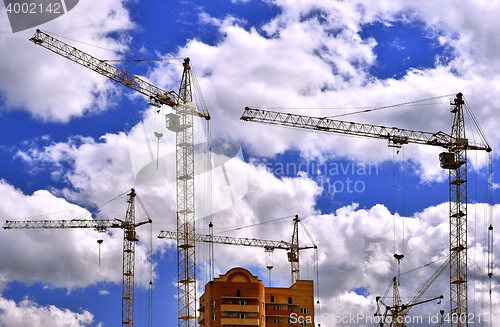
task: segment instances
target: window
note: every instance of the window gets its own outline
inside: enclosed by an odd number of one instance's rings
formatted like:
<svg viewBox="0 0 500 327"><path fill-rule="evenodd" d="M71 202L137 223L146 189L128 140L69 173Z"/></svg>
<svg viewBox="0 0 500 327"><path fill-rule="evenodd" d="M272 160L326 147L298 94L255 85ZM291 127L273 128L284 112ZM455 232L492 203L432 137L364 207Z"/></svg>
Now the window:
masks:
<svg viewBox="0 0 500 327"><path fill-rule="evenodd" d="M238 318L241 319L246 319L246 314L238 314Z"/></svg>
<svg viewBox="0 0 500 327"><path fill-rule="evenodd" d="M300 324L300 326L308 326L308 323L306 321L302 321Z"/></svg>
<svg viewBox="0 0 500 327"><path fill-rule="evenodd" d="M227 304L232 304L232 302L233 301L229 300L228 299Z"/></svg>
<svg viewBox="0 0 500 327"><path fill-rule="evenodd" d="M274 295L271 295L270 298L270 302L275 302L275 298Z"/></svg>
<svg viewBox="0 0 500 327"><path fill-rule="evenodd" d="M215 321L216 319L216 314L212 314L212 321Z"/></svg>
<svg viewBox="0 0 500 327"><path fill-rule="evenodd" d="M300 308L300 313L303 314L308 314L308 308Z"/></svg>
<svg viewBox="0 0 500 327"><path fill-rule="evenodd" d="M216 307L216 301L212 301L211 307L214 308L212 307Z"/></svg>
<svg viewBox="0 0 500 327"><path fill-rule="evenodd" d="M282 319L280 318L275 318L274 321L274 323L282 323Z"/></svg>
<svg viewBox="0 0 500 327"><path fill-rule="evenodd" d="M230 313L228 313L228 318L232 318L232 314Z"/></svg>
<svg viewBox="0 0 500 327"><path fill-rule="evenodd" d="M245 300L239 300L238 303L238 305L247 305L247 301Z"/></svg>
<svg viewBox="0 0 500 327"><path fill-rule="evenodd" d="M266 321L265 320L264 315L261 315L262 322Z"/></svg>
<svg viewBox="0 0 500 327"><path fill-rule="evenodd" d="M274 310L279 311L281 311L281 306L274 306Z"/></svg>
<svg viewBox="0 0 500 327"><path fill-rule="evenodd" d="M291 304L292 304L292 297L288 297L288 303Z"/></svg>
<svg viewBox="0 0 500 327"><path fill-rule="evenodd" d="M261 305L262 308L264 308L264 302L262 302Z"/></svg>
<svg viewBox="0 0 500 327"><path fill-rule="evenodd" d="M291 312L293 312L293 307L288 307L288 311Z"/></svg>
<svg viewBox="0 0 500 327"><path fill-rule="evenodd" d="M237 295L235 296L240 297L241 297L241 290L237 290Z"/></svg>

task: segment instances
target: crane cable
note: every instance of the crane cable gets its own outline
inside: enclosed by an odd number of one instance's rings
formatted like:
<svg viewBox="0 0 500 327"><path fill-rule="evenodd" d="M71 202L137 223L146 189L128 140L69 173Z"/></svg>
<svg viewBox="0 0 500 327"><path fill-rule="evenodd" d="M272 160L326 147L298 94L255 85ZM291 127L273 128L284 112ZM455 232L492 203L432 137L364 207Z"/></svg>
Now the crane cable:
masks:
<svg viewBox="0 0 500 327"><path fill-rule="evenodd" d="M449 95L444 95L425 99L407 102L379 107L352 107L348 108L342 107L300 107L302 108L296 107L273 107L265 106L267 107L252 106L252 108L261 109L276 109L299 110L315 110L319 109L328 110L334 110L357 109L366 109L359 111L355 112L324 117L325 118L330 118L337 117L354 114L375 111L390 108L401 106L409 106L413 105L417 103L438 99L446 97L454 96L456 94L447 94ZM428 105L436 104L440 104L438 103L432 103Z"/></svg>
<svg viewBox="0 0 500 327"><path fill-rule="evenodd" d="M198 182L204 184L199 188L204 189L202 201L204 210L204 215L202 232L206 235L207 233L207 225L209 228L208 233L210 234L213 227L213 215L212 192L212 166L213 168L211 149L211 119L204 119L204 124L203 128L197 128L196 131L198 140L205 139L206 145L204 148L205 154L204 156L200 155L197 162L198 166L198 171L204 172L202 182L198 178ZM213 243L208 244L210 245L203 244L200 258L203 263L209 262L200 276L204 276L205 282L211 281L214 276ZM198 108L197 110L204 113L208 113L208 110L193 65L191 65L190 74L193 88L192 97Z"/></svg>
<svg viewBox="0 0 500 327"><path fill-rule="evenodd" d="M493 220L493 215L492 211L493 207L493 180L492 159L492 155L491 150L488 154L488 165L487 188L487 202L488 232L488 236L487 240L488 244L487 251L488 249L488 266L489 288L489 298L490 320L491 327L493 322L492 301L492 278L494 270L494 259Z"/></svg>
<svg viewBox="0 0 500 327"><path fill-rule="evenodd" d="M313 276L316 280L316 294L317 300L316 305L317 303L318 316L321 317L321 312L320 297L319 292L320 288L319 283L319 263L318 248L315 242L302 220L299 220L299 222L302 227L302 233L307 235L311 243L313 244L314 248L314 265ZM318 327L322 326L318 323Z"/></svg>
<svg viewBox="0 0 500 327"><path fill-rule="evenodd" d="M451 96L453 94L449 94L447 95L439 96L426 99L407 102L391 105L362 110L349 113L340 114L331 116L324 118L335 118L350 115L361 113L366 113L370 112L375 111L402 106L406 106L413 105L413 104L437 99Z"/></svg>
<svg viewBox="0 0 500 327"><path fill-rule="evenodd" d="M70 220L76 221L74 220L80 220L85 217L91 215L92 215L92 213L84 208L80 207L78 208L73 208L65 210L43 214L25 217L17 219L15 220L29 220L33 218L43 217L53 215L59 214L63 213L82 209L86 210L86 212ZM100 203L97 204L97 208L96 211L98 211L103 207L113 201L121 197L129 192L129 190L108 201Z"/></svg>
<svg viewBox="0 0 500 327"><path fill-rule="evenodd" d="M292 218L296 216L294 215L290 215L292 216L288 216L274 219L267 221L257 223L245 226L235 228L219 232L213 234L220 234L233 231L240 230L242 229L256 226L270 223L285 219Z"/></svg>
<svg viewBox="0 0 500 327"><path fill-rule="evenodd" d="M474 241L477 245L477 215L478 195L477 197L478 191L478 160L477 151L475 151L475 176L474 199ZM476 275L477 269L475 264L474 264L473 273L473 312L476 312ZM473 254L473 262L475 263L476 261L476 252L478 251L474 251Z"/></svg>
<svg viewBox="0 0 500 327"><path fill-rule="evenodd" d="M99 205L97 207L96 211L98 211L103 207L111 202L116 200L121 197L122 197L131 191L129 189L121 194L110 200L102 203ZM88 211L83 214L72 219L72 221L80 220L87 216L91 215L93 214L89 211Z"/></svg>
<svg viewBox="0 0 500 327"><path fill-rule="evenodd" d="M486 181L486 189L485 191L486 195L485 214L488 226L485 232L487 235L487 257L487 275L489 278L489 296L490 300L489 304L490 314L490 324L492 324L492 281L494 261L493 254L493 217L492 213L493 201L492 194L493 185L492 156L491 149L484 133L475 116L470 108L469 104L465 100L465 108L471 122L472 127L475 127L481 139L490 150L488 153L488 163ZM477 182L477 176L476 178L476 184ZM484 300L482 302L484 306Z"/></svg>
<svg viewBox="0 0 500 327"><path fill-rule="evenodd" d="M427 263L423 265L408 271L400 274L403 275L404 275L415 271L426 267L434 263L447 258L451 255L447 255L442 257L441 257L437 259Z"/></svg>
<svg viewBox="0 0 500 327"><path fill-rule="evenodd" d="M144 276L144 268L143 251L138 251L138 244L135 244L135 250L136 256L135 254L134 260L136 263L139 262L139 274L138 278L140 285ZM138 321L142 321L143 317L143 289L141 288L139 292L139 303L138 314L135 310L135 316ZM136 306L135 302L136 300L137 288L135 287L136 279L134 276L134 307ZM139 235L138 239L143 241L143 233L142 229L138 230ZM135 222L137 219L137 213L140 217L140 212L136 209L134 220ZM137 270L134 266L134 270L137 271ZM137 258L137 253L139 255Z"/></svg>
<svg viewBox="0 0 500 327"><path fill-rule="evenodd" d="M465 101L465 106L464 106L472 122L473 127L475 127L480 137L486 146L489 146L488 142L484 133L482 129L466 100Z"/></svg>
<svg viewBox="0 0 500 327"><path fill-rule="evenodd" d="M152 327L152 319L153 297L153 235L152 226L152 222L149 227L150 241L149 261L150 265L149 274L148 297L148 327Z"/></svg>
<svg viewBox="0 0 500 327"><path fill-rule="evenodd" d="M177 60L181 60L185 58L163 58L151 59L132 54L122 52L95 45L80 41L67 37L51 32L43 30L41 30L42 32L63 38L78 43L97 48L118 54L126 56L133 57L141 58L142 59L128 60L102 60L100 61L107 62L125 62L129 61L133 62L150 61L162 61Z"/></svg>
<svg viewBox="0 0 500 327"><path fill-rule="evenodd" d="M393 252L395 255L396 251L396 187L395 168L395 148L393 148L393 196L393 229L394 247L393 245L394 250Z"/></svg>
<svg viewBox="0 0 500 327"><path fill-rule="evenodd" d="M405 252L405 149L403 145L401 148L401 151L403 151L403 242L402 240L403 251L402 253L404 256Z"/></svg>
<svg viewBox="0 0 500 327"><path fill-rule="evenodd" d="M394 258L397 260L398 268L397 278L398 286L400 286L401 266L401 261L404 257L405 239L405 217L404 194L404 190L405 186L404 182L405 162L404 151L404 147L401 147L403 160L402 161L402 211L402 215L397 215L396 208L396 191L395 160L395 147L393 150L393 213L393 225L394 233L393 231L394 239ZM396 216L402 217L402 253L397 255L396 251ZM400 150L397 150L396 154L399 154Z"/></svg>
<svg viewBox="0 0 500 327"><path fill-rule="evenodd" d="M320 288L319 277L319 259L318 255L317 246L314 250L315 263L316 283L316 288L317 304L318 316L321 317L321 311L320 296L319 292ZM322 324L318 324L318 327L322 326L320 325Z"/></svg>

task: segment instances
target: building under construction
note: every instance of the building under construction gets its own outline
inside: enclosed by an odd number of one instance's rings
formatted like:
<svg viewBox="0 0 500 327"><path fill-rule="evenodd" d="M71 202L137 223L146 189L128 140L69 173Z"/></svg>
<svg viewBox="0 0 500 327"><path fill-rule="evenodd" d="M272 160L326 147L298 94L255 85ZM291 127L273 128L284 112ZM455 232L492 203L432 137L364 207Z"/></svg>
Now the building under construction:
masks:
<svg viewBox="0 0 500 327"><path fill-rule="evenodd" d="M226 274L221 275L205 285L205 291L199 299L199 313L198 322L200 326L208 327L217 326L268 326L272 327L287 326L291 324L306 326L314 326L314 289L312 280L298 280L288 288L282 287L265 287L263 282L244 268L238 267L230 269Z"/></svg>

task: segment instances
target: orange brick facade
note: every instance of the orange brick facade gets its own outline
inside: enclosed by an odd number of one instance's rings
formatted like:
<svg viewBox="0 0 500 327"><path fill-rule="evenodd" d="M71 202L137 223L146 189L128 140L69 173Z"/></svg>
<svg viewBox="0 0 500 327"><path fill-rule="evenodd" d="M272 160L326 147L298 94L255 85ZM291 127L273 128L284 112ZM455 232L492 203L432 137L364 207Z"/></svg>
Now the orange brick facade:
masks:
<svg viewBox="0 0 500 327"><path fill-rule="evenodd" d="M273 327L296 326L307 326L314 327L314 304L313 281L307 280L299 280L289 288L265 287L262 281L245 269L237 267L232 269L205 285L205 292L199 299L199 313L198 324L202 327L222 326L226 327L239 326L266 326Z"/></svg>

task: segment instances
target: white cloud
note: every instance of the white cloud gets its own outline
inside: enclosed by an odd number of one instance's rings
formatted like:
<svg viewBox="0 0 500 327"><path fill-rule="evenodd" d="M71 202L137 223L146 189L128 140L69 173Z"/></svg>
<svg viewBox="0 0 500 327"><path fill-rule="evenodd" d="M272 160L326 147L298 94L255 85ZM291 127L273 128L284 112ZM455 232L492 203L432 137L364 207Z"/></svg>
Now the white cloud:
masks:
<svg viewBox="0 0 500 327"><path fill-rule="evenodd" d="M314 209L316 198L321 191L317 184L305 174L292 178L277 178L266 165L245 164L249 191L243 200L212 217L216 233L281 217L289 217L280 223L266 224L247 229L231 231L230 235L288 241L292 233L291 215L299 214L318 245L322 312L341 316L347 312L372 314L375 310L375 296L381 295L398 270L393 256L395 245L397 254L402 252L403 244L400 226L394 241L394 217L384 205L377 205L370 208L360 208L355 204L339 208L335 213L322 215ZM119 282L121 262L121 232L105 239L107 257L101 259L101 267L97 267L95 235L92 231L64 232L5 231L2 240L18 253L2 253L3 271L2 275L6 282L17 279L26 282L37 280L61 287L73 287L84 286L100 280ZM41 149L33 148L27 154L31 163L45 163L59 170L63 161L71 165L59 175L72 186L64 190L55 190L71 199L95 205L115 194L117 189L134 184L132 171L127 152L127 140L124 134L108 134L99 142L90 139L71 140L67 143L54 143ZM405 218L405 257L402 262L402 273L417 268L446 255L448 251L448 204L444 203ZM469 289L473 290L472 284L476 285L476 306L480 303L480 295L488 291L487 285L482 285L481 276L485 258L485 246L482 237L485 226L481 218L473 218L472 212L485 212L479 203L477 208L469 204L470 269L473 273ZM257 249L215 245L216 270L223 273L235 265L260 269L260 275L267 275L264 250ZM11 206L19 207L19 203L28 203L18 215L26 216L59 210L73 206L45 191L39 191L28 198L5 183L2 186ZM166 216L167 211L174 212L172 195L167 188L136 185L155 223L153 235L157 235L158 229L174 230L174 221L163 221L156 218ZM440 262L401 277L401 293L408 296L435 271ZM289 283L290 269L284 252L277 250L274 256L273 285L285 285ZM312 253L305 249L301 254L302 278L314 278ZM448 296L447 276L444 272L427 294ZM202 245L197 248L197 257L201 264L206 263L208 247ZM101 215L115 216L121 205L101 210ZM45 257L51 268L47 270L37 250L56 254ZM414 314L427 315L433 305L414 309ZM172 244L163 240L154 240L156 250ZM353 289L366 288L367 295L355 295ZM6 206L2 215L10 217L14 209ZM198 232L206 234L206 226L199 225ZM54 276L64 272L66 276L56 281ZM301 244L310 243L301 233ZM27 254L25 247L38 249ZM107 187L103 179L116 187ZM496 216L500 208L496 206L493 211ZM201 274L198 278L203 282L206 277ZM170 198L172 202L165 203L164 198ZM41 242L50 238L52 243Z"/></svg>
<svg viewBox="0 0 500 327"><path fill-rule="evenodd" d="M223 29L236 24L240 24L245 23L245 20L239 19L235 17L231 16L227 16L227 17L223 19L219 19L212 17L207 13L206 12L202 12L198 14L199 21L198 23L202 25L209 24L207 25L212 25Z"/></svg>
<svg viewBox="0 0 500 327"><path fill-rule="evenodd" d="M268 1L281 8L281 13L262 27L247 26L228 16L227 25L203 12L204 21L219 26L221 37L216 45L208 45L193 39L179 50L178 56L190 56L213 119L213 132L231 136L244 144L250 145L257 155L270 156L291 149L298 149L306 157L344 156L360 161L380 161L392 159L392 149L385 150L383 142L352 138L243 122L238 120L246 106L292 108L324 108L375 107L463 92L494 149L498 147L499 133L495 127L498 123L493 112L500 107L496 75L482 68L489 59L464 48L496 47L494 39L476 46L469 44L465 47L457 42L478 42L482 37L471 41L471 33L491 28L491 20L471 21L464 18L463 26L440 6L433 2L424 3L347 1L341 2L286 1ZM410 22L417 20L425 23L426 31L452 50L454 56L449 63L437 58L437 67L420 70L411 69L400 79L379 80L369 74L369 69L376 61L374 50L376 39L361 39L359 33L366 24L377 22L389 24L399 19ZM441 131L451 133L448 97L436 104L420 108L404 107L360 115L343 117L347 120L433 132ZM446 180L445 172L439 168L437 156L442 149L419 146L407 146L405 159L413 161L416 171L424 182ZM149 77L157 83L173 85L180 73L160 68ZM337 110L293 110L293 112L314 116L325 116L345 112ZM476 14L493 9L479 5L472 9ZM424 8L439 6L441 17ZM480 159L477 164L484 165L485 159ZM485 17L493 17L489 11Z"/></svg>
<svg viewBox="0 0 500 327"><path fill-rule="evenodd" d="M302 107L359 107L387 105L463 91L494 148L498 150L499 122L495 113L500 107L496 49L500 43L496 34L499 8L496 4L465 2L458 6L453 2L423 1L419 2L369 1L320 2L302 1L267 1L281 8L281 13L262 28L244 26L235 18L215 19L205 14L200 15L200 22L219 26L222 38L213 46L191 39L177 56L191 58L211 113L214 132L236 139L253 150L251 155L272 156L290 149L299 149L305 158L341 156L369 162L392 159L392 149L380 150L385 146L377 140L363 140L242 122L238 120L245 106ZM377 205L370 208L359 208L355 205L341 207L334 213L321 214L315 210L316 198L322 190L307 176L277 178L263 167L246 164L249 192L244 199L214 217L216 232L295 214L306 217L305 222L319 246L321 293L324 312L342 315L346 312L375 312L375 296L382 294L397 270L394 254L393 217L385 206ZM104 135L101 140L73 137L67 142L48 144L44 149L36 148L17 153L19 157L34 166L41 164L54 172L53 177L68 183L68 188L49 190L79 205L96 205L133 186L144 196L144 201L155 223L155 229L173 229L175 213L174 195L166 188L136 185L129 156L126 135L121 133ZM115 233L104 241L109 255L105 266L97 267L95 233L91 231L51 232L7 231L2 238L3 246L15 251L2 253L2 281L42 281L58 287L82 287L101 280L118 282L121 271L121 232ZM92 74L86 74L82 85L71 85L67 76L81 74L81 69L39 48L32 65L0 66L2 76L17 74L12 87L0 82L8 107L25 106L35 115L43 119L65 121L87 109L102 110L108 106L105 94L116 92L112 84ZM377 40L362 40L358 34L364 24L380 21L389 24L396 19L421 20L437 35L440 43L451 48L455 57L447 64L439 60L437 67L422 70L410 69L402 79L377 80L367 72L376 59L373 50ZM415 269L448 253L448 204L440 204L406 218L404 271ZM449 132L450 116L447 103L415 111L406 108L351 118L360 121L411 129ZM3 217L18 218L75 206L45 191L39 191L28 197L4 182L0 186L6 196ZM437 158L440 149L416 146L406 146L405 155L424 182L444 181L447 173L439 168ZM224 272L235 265L259 265L265 275L265 257L260 249L221 247L216 250L218 270ZM485 226L475 226L469 225L470 266L475 275L469 283L477 286L476 300L489 291L481 277L485 245L481 241ZM175 90L181 73L177 67L160 66L148 77L157 85ZM290 225L264 225L252 230L253 236L266 239L289 238L292 232ZM401 294L410 294L416 289L415 280L422 281L429 277L437 264L401 276ZM42 80L51 88L61 88L55 81L63 81L66 99L37 96L27 96L28 91L50 92L33 86ZM283 285L289 281L289 265L284 254L276 254L273 275ZM125 30L133 27L119 3L109 2L120 9L110 29ZM444 273L428 293L448 295L449 281ZM19 36L13 36L0 45L24 49L31 45ZM111 217L124 210L122 205L112 205L100 211L102 216ZM300 110L294 112L312 115L334 114L338 111ZM123 45L105 39L104 46L123 49ZM370 295L358 296L351 290L364 287ZM91 43L100 35L91 28L87 41ZM27 70L37 72L25 89ZM102 98L95 100L90 92L94 87L101 92ZM498 312L498 290L493 288L494 305ZM494 286L498 285L498 262L495 262ZM250 231L234 231L234 235L249 237ZM55 73L49 68L55 64L65 68ZM158 249L168 243L156 240L153 245ZM74 35L68 30L53 29L64 35ZM110 12L102 9L102 20ZM429 306L413 312L425 313ZM42 256L52 250L53 256ZM403 245L397 242L397 252Z"/></svg>
<svg viewBox="0 0 500 327"><path fill-rule="evenodd" d="M43 121L66 122L72 118L99 112L111 106L120 89L109 80L88 71L76 64L28 41L34 32L34 28L13 34L3 33L0 42L0 92L5 103L4 110L22 110ZM86 43L117 51L126 51L128 40L127 32L135 27L122 0L104 2L88 1L80 2L72 11L38 28ZM81 44L77 47L99 58L112 59L117 57L116 53ZM1 19L0 30L10 30L7 19ZM0 6L0 16L6 16L4 6ZM120 35L118 40L109 37L112 32Z"/></svg>
<svg viewBox="0 0 500 327"><path fill-rule="evenodd" d="M160 229L176 230L174 190L165 186L149 187L135 183L129 152L129 141L124 133L104 135L98 142L90 138L72 137L67 142L53 143L49 142L42 148L33 146L17 155L33 167L38 167L35 173L51 172L59 181L65 182L68 186L62 189L52 188L51 192L68 200L89 207L95 207L107 200L115 197L124 190L135 187L153 220L153 244L155 249L160 251L171 243L155 238ZM237 199L235 204L215 214L213 220L218 230L235 226L248 225L267 219L296 215L306 216L315 213L314 204L322 189L307 176L277 178L267 167L240 162L241 164L226 166L228 177L231 181L231 187L237 187L239 178L247 178L248 191L242 200ZM81 269L80 263L73 264L83 276L79 276L75 269L74 276L63 281L55 281L44 275L39 277L32 275L26 276L26 280L33 278L61 287L84 286L99 280L116 281L120 273L121 235L119 231L111 236L111 242L106 237L102 246L109 257L101 257L101 265L98 269L103 270L103 262L109 262L110 267L100 275L87 276L86 269ZM100 209L97 217L104 219L123 216L125 212L123 202L115 201ZM214 180L213 202L217 203L223 201L224 192L216 191L226 187L226 180ZM84 248L97 248L95 232L89 231L81 231L88 239ZM61 233L68 236L65 240L77 248L82 241L82 236L72 236L73 232ZM30 235L33 231L11 231L7 233L22 233L27 240L45 231ZM265 229L260 229L264 237L274 240L274 234ZM60 248L61 256L71 255L71 247ZM198 221L199 233L206 233L205 221ZM31 216L29 213L23 214L18 213L14 218L10 210L9 219ZM82 262L96 256L96 252L89 251L86 258L81 257ZM33 196L40 194L55 198L46 191L38 191ZM59 239L61 231L52 231L50 235ZM17 191L18 202L27 198ZM147 251L146 246L139 245L138 251ZM59 211L54 208L46 208L47 212ZM9 274L8 280L15 279L14 274ZM62 272L69 268L59 267ZM53 243L47 247L58 246ZM7 190L12 187L5 185ZM204 199L199 198L202 204Z"/></svg>
<svg viewBox="0 0 500 327"><path fill-rule="evenodd" d="M1 242L4 249L10 249L0 253L1 259L4 263L1 269L3 287L10 281L16 280L25 283L39 281L57 287L72 288L85 286L100 280L111 282L121 282L121 233L105 236L103 246L106 250L101 257L101 266L98 265L98 253L97 234L94 230L77 229L73 230L2 230ZM86 210L53 195L47 191L41 190L30 196L26 196L2 180L0 186L8 204L1 209L3 217L7 220L66 219L71 219L84 214Z"/></svg>
<svg viewBox="0 0 500 327"><path fill-rule="evenodd" d="M81 313L76 313L66 309L61 309L52 305L42 306L27 298L18 303L17 302L0 297L0 323L2 326L17 327L31 326L36 327L55 326L53 327L76 327L91 326L94 320L93 315L84 309ZM102 326L100 324L96 326Z"/></svg>
<svg viewBox="0 0 500 327"><path fill-rule="evenodd" d="M360 208L355 204L339 208L335 213L321 214L315 210L316 200L322 190L306 173L294 178L285 177L277 178L269 167L247 163L243 168L248 179L248 192L244 199L212 217L216 233L281 217L290 218L268 225L264 224L248 229L230 231L230 235L276 240L289 240L292 233L291 215L299 214L318 245L322 312L341 316L347 312L372 314L375 310L375 296L381 295L398 270L394 257L394 217L384 205L376 205L370 208ZM42 164L49 169L60 170L59 177L68 182L68 187L63 190L51 190L72 200L90 205L99 203L116 195L116 190L134 186L142 197L154 221L153 235L157 235L159 229L174 230L175 221L157 217L174 216L175 208L172 194L167 187L148 187L135 184L128 151L127 137L121 133L104 135L99 143L90 138L71 138L67 143L52 143L42 148L33 148L24 153L31 165ZM41 281L59 287L82 287L101 280L118 282L121 271L121 232L108 237L104 243L108 257L101 259L101 267L92 266L82 269L82 265L94 261L97 266L96 253L88 248L96 247L96 235L91 231L82 231L78 234L62 232L7 231L2 239L20 253L2 253L4 283L14 280ZM402 273L417 268L446 255L448 251L448 203L432 207L405 219L405 257L402 263ZM470 255L469 260L474 276L470 281L472 293L472 282L476 287L476 305L480 304L480 295L488 291L487 285L482 285L481 275L485 259L482 235L486 227L480 218L475 223L471 212L483 212L484 208L468 205L471 216L469 228ZM264 250L226 246L215 246L216 270L223 273L235 265L260 269L260 276L266 274ZM17 207L27 201L23 211L16 214L23 217L69 207L65 200L56 198L46 191L38 191L29 198L5 183L3 194L8 194L10 204ZM401 293L408 296L419 286L414 281L424 282L434 271L440 262L401 277ZM274 256L273 285L285 285L289 283L290 269L285 253L277 250ZM314 278L312 254L305 250L301 252L302 278ZM56 257L47 257L51 268L49 272L40 261L41 254L26 255L25 247L33 248L33 241L44 254L56 250ZM448 294L447 277L445 272L428 292L432 295ZM124 208L119 204L101 210L101 216L114 216ZM206 263L208 246L197 246L197 257L201 264ZM431 305L413 309L415 314L426 315L435 308ZM173 244L164 240L154 240L154 249L161 250ZM402 252L402 235L398 232L396 240L396 252ZM206 234L205 221L198 221L198 232ZM368 295L355 295L353 289L365 288ZM78 255L82 261L75 261L74 252L81 248L88 249ZM89 273L85 269L103 271L103 261L107 270L101 274ZM14 209L6 206L4 216L11 217ZM63 271L66 275L63 281L52 278ZM310 243L301 233L301 244ZM52 240L51 244L39 243L48 238ZM202 274L197 277L203 282L206 277ZM30 273L33 266L38 267L35 273ZM493 212L498 215L498 205ZM45 211L40 211L41 202Z"/></svg>
<svg viewBox="0 0 500 327"><path fill-rule="evenodd" d="M98 294L101 295L109 295L110 293L108 290L102 289L98 291Z"/></svg>
<svg viewBox="0 0 500 327"><path fill-rule="evenodd" d="M372 316L376 309L376 296L382 296L398 270L394 256L394 217L384 205L377 205L363 210L354 204L337 209L335 213L322 215L306 214L303 221L318 245L319 269L319 286L321 305L321 313L325 315L323 325L334 326L329 319L360 314L363 320L348 321L346 325L357 326L372 326L364 320ZM404 258L401 262L400 292L404 302L408 302L444 261L448 253L449 239L448 204L444 203L432 207L405 219ZM487 261L483 234L487 227L487 220L472 213L484 211L483 204L469 205L469 309L476 314L483 313L481 308L488 305L489 286L484 268ZM265 252L259 249L215 245L215 258L218 272L223 273L234 266L253 267L257 269L261 278L267 277ZM436 315L440 309L449 310L449 268L446 268L421 299L444 295L444 299L439 307L436 301L412 308L411 316L428 318L429 314ZM259 230L247 229L240 231L232 231L231 235L246 237L257 237L262 239L289 240L292 226L291 219L278 224L264 225ZM287 261L284 251L276 250L273 256L272 280L274 286L288 286L290 282L290 265ZM315 279L311 250L302 250L300 255L301 265L301 279ZM498 309L498 276L493 276L493 313ZM400 220L396 233L396 253L403 253L402 233ZM243 209L239 208L231 215L239 227L252 223L234 215ZM300 232L300 244L310 243L307 237ZM493 207L494 220L499 213L500 205ZM252 203L251 208L263 208L263 204ZM392 299L384 299L385 304L392 304ZM497 260L494 264L497 271L500 267ZM424 326L435 326L425 321ZM362 294L356 294L353 290L360 290ZM267 211L276 207L264 207ZM500 242L494 242L495 250Z"/></svg>
<svg viewBox="0 0 500 327"><path fill-rule="evenodd" d="M393 228L394 218L385 206L377 205L368 209L360 209L355 205L340 208L334 214L309 216L303 221L318 244L319 258L319 282L321 302L321 313L326 313L326 326L333 326L328 319L336 316L340 317L361 314L365 318L374 314L376 307L375 297L383 295L393 276L397 276L397 263L393 256L394 236ZM437 269L444 258L431 265L426 265L448 254L449 229L448 218L448 204L444 203L437 206L428 208L412 217L405 217L405 256L401 263L400 293L406 303ZM471 214L469 222L469 305L477 315L487 302L488 286L485 282L485 254L483 234L487 226L482 217L476 217ZM442 295L446 296L442 306L445 311L449 311L449 270L448 267L425 294L424 298ZM289 263L276 252L273 271L274 282L284 286L288 286L289 270ZM428 317L429 313L435 314L441 308L434 303L418 306L411 310L412 316ZM307 278L307 249L301 252L301 270L302 278ZM493 278L493 313L498 305L498 292L496 288L498 277ZM397 234L396 253L402 253L401 230ZM225 262L221 257L231 257L229 250L221 249L218 263ZM255 264L256 258L238 260L242 266ZM479 204L477 208L469 204L469 212L483 211L483 205ZM367 326L371 325L357 321L347 325L356 326ZM356 295L353 290L364 288L366 294ZM493 209L494 217L498 216L500 207L498 205ZM265 272L263 259L259 259L263 276ZM223 264L222 271L231 267L231 263ZM386 305L393 302L389 299L385 299ZM495 250L500 245L496 241ZM313 274L308 275L312 280ZM260 257L265 257L261 252Z"/></svg>

